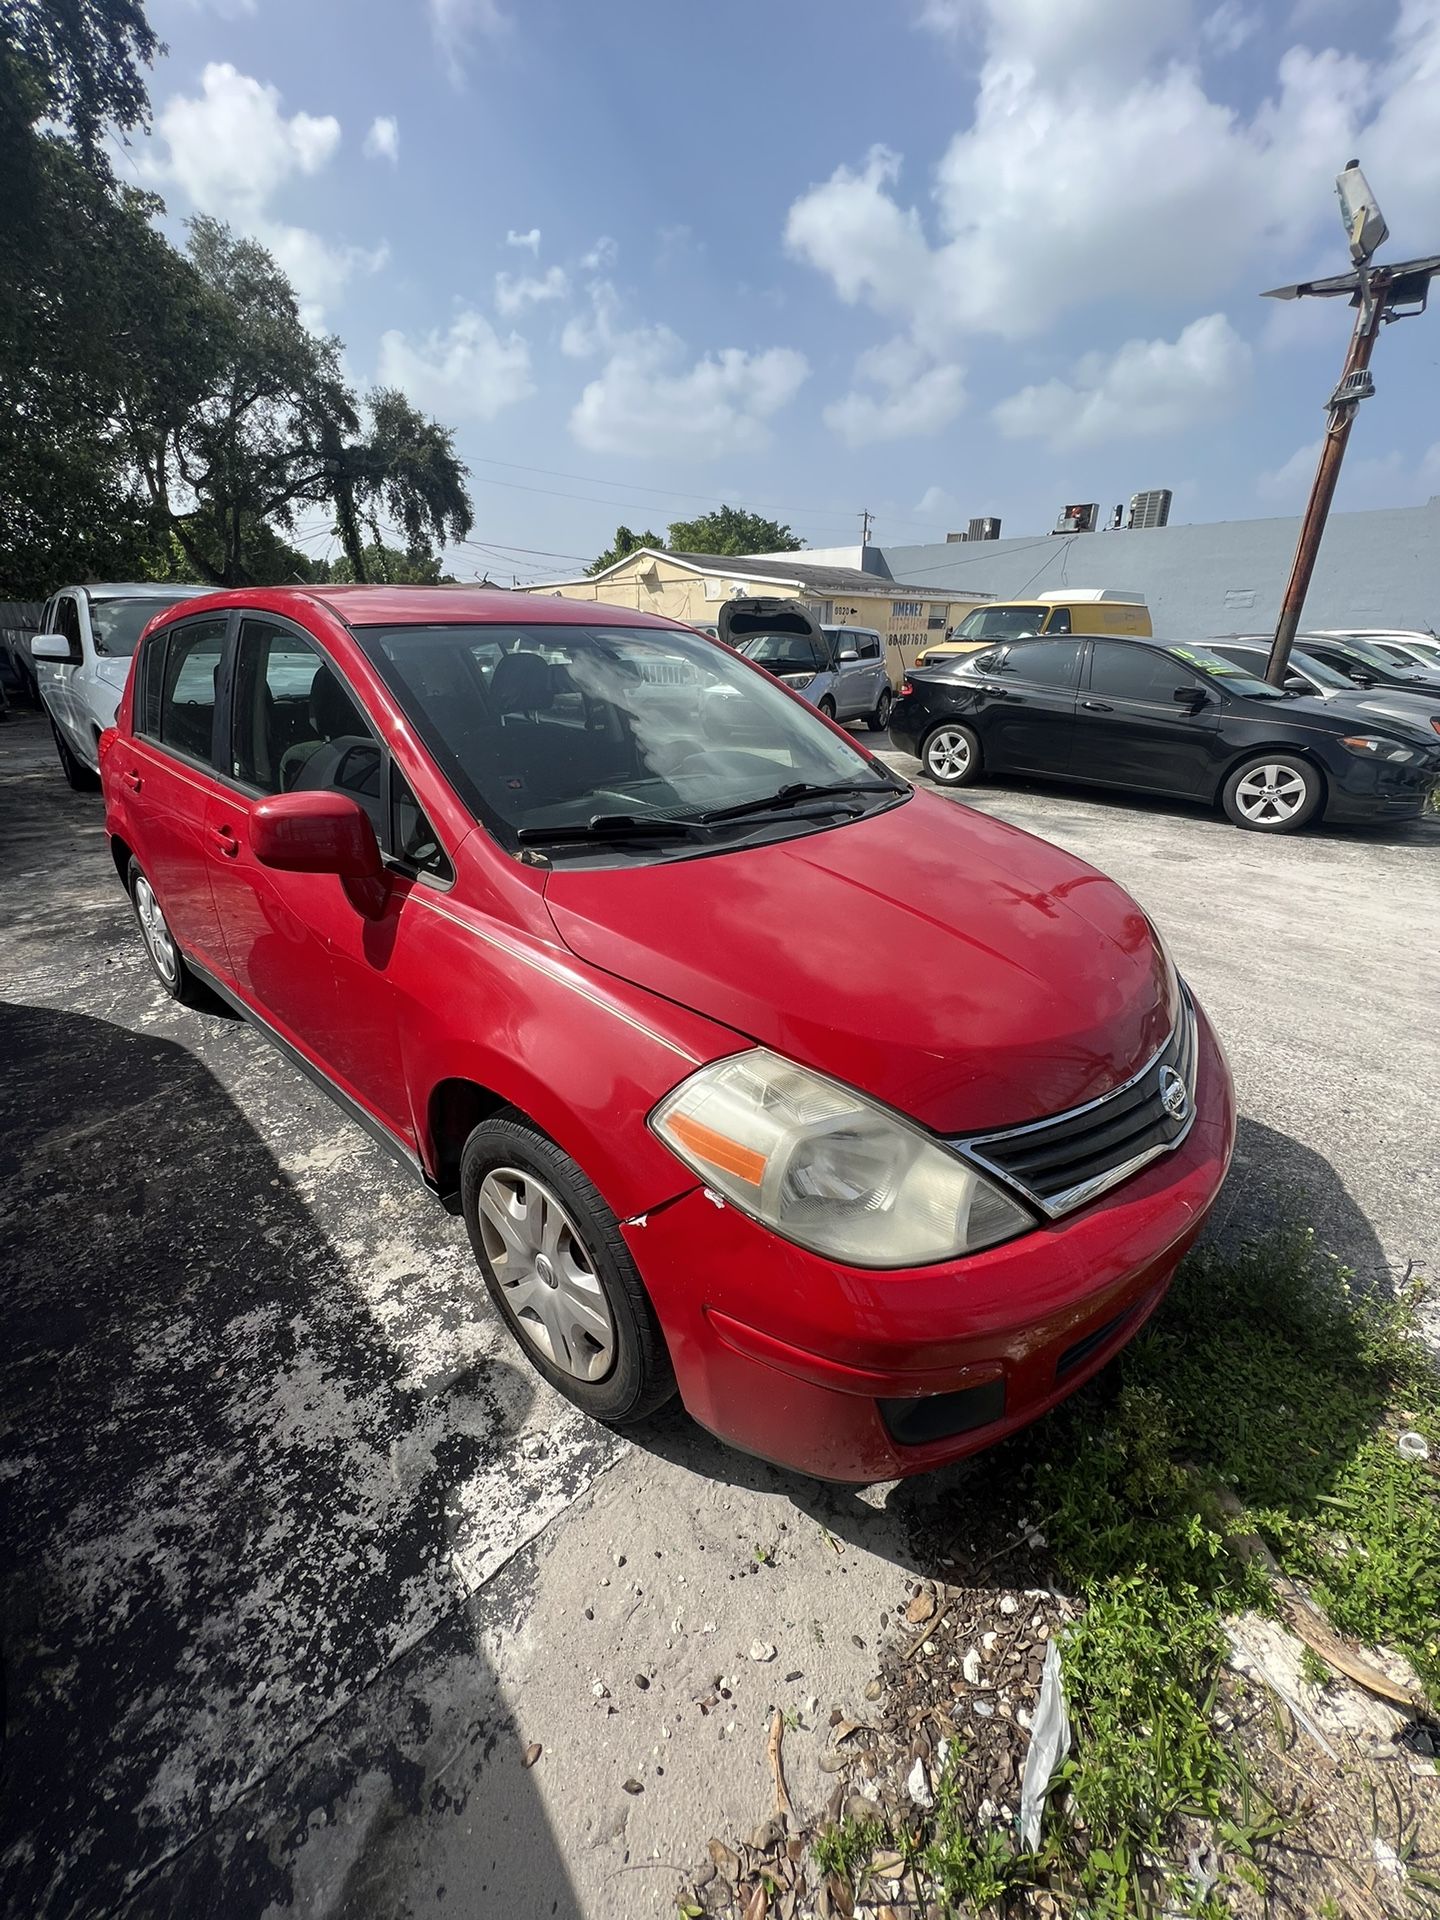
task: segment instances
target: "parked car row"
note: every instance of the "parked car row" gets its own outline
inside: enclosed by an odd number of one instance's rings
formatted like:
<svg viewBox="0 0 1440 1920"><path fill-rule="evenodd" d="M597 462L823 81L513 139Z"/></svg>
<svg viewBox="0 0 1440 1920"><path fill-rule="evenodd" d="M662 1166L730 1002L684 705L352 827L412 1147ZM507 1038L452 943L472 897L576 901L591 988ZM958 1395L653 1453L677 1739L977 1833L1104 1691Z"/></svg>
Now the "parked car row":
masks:
<svg viewBox="0 0 1440 1920"><path fill-rule="evenodd" d="M960 787L989 774L1027 774L1219 804L1237 826L1268 834L1295 831L1314 819L1358 823L1418 816L1440 780L1440 676L1395 666L1345 674L1328 666L1335 659L1366 664L1351 644L1307 638L1284 689L1265 683L1262 646L1248 640L1189 646L1130 639L1041 638L1015 641L932 669L911 670L891 713L889 732L896 745L918 757L928 777L943 786Z"/></svg>

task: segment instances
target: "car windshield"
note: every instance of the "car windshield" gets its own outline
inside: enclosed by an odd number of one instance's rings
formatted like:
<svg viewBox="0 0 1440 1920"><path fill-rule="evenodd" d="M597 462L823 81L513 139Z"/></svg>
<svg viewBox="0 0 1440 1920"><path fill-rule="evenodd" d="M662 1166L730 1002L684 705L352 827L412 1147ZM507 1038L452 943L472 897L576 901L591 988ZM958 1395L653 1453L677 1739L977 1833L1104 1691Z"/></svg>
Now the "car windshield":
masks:
<svg viewBox="0 0 1440 1920"><path fill-rule="evenodd" d="M1046 606L998 605L976 609L964 618L955 630L954 638L965 640L992 640L1030 637L1038 634L1049 610Z"/></svg>
<svg viewBox="0 0 1440 1920"><path fill-rule="evenodd" d="M864 808L868 790L887 803L897 798L897 783L879 766L767 678L729 652L682 629L567 625L475 625L361 629L358 639L466 805L512 849L556 832L645 845L644 830L656 826L691 852L731 843L735 834L793 828L796 814L825 800L815 789L849 788L846 809ZM722 824L716 814L774 801L774 808Z"/></svg>
<svg viewBox="0 0 1440 1920"><path fill-rule="evenodd" d="M1361 661L1386 673L1392 673L1398 664L1383 651L1371 642L1347 636L1343 641L1337 643L1345 652ZM1413 662L1406 665L1413 666Z"/></svg>
<svg viewBox="0 0 1440 1920"><path fill-rule="evenodd" d="M109 657L128 657L133 655L144 627L158 614L177 604L177 597L161 595L154 596L90 597L90 624L97 654Z"/></svg>
<svg viewBox="0 0 1440 1920"><path fill-rule="evenodd" d="M1211 678L1222 683L1232 692L1246 697L1268 699L1287 697L1283 690L1269 684L1258 674L1203 646L1171 645L1166 649L1171 655Z"/></svg>
<svg viewBox="0 0 1440 1920"><path fill-rule="evenodd" d="M789 671L815 671L817 664L816 644L808 634L779 632L750 635L739 644L737 652L774 672Z"/></svg>

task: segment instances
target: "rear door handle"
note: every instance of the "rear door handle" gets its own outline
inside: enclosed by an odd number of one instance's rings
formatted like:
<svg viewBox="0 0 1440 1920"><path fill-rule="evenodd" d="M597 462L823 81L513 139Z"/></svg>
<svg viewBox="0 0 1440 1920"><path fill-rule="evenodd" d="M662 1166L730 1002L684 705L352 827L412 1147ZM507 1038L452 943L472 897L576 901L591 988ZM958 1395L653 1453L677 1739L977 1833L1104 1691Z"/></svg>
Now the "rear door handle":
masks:
<svg viewBox="0 0 1440 1920"><path fill-rule="evenodd" d="M1109 703L1086 699L1082 703L1083 707L1088 710L1100 712L1112 712L1114 707Z"/></svg>
<svg viewBox="0 0 1440 1920"><path fill-rule="evenodd" d="M128 768L120 776L123 783L134 793L139 793L143 785L143 780L139 773Z"/></svg>
<svg viewBox="0 0 1440 1920"><path fill-rule="evenodd" d="M239 850L239 839L228 826L212 829L212 835L223 855L230 858L237 857Z"/></svg>

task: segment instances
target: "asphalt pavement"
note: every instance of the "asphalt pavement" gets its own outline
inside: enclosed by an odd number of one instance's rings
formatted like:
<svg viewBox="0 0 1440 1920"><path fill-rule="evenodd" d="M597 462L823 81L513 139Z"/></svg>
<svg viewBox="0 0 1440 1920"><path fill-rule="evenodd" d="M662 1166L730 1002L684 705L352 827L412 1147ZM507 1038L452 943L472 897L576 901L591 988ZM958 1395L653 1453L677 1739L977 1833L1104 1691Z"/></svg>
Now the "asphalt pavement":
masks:
<svg viewBox="0 0 1440 1920"><path fill-rule="evenodd" d="M857 1493L817 1486L725 1451L672 1409L624 1441L588 1423L525 1368L491 1315L460 1226L239 1020L177 1008L153 984L104 843L99 797L66 790L42 725L20 709L0 724L0 1059L0 1251L8 1335L0 1347L0 1602L6 1717L0 1796L0 1907L32 1915L580 1916L592 1920L672 1913L676 1879L717 1831L748 1831L771 1810L764 1737L772 1703L793 1714L786 1761L796 1800L818 1805L829 1785L817 1765L831 1708L856 1709L875 1666L879 1619L922 1563L923 1516L946 1479ZM1127 885L1156 920L1228 1045L1241 1101L1240 1152L1211 1230L1227 1238L1298 1211L1368 1285L1435 1268L1440 1199L1440 824L1268 841L1196 810L1029 787L973 789L962 800L1068 846Z"/></svg>

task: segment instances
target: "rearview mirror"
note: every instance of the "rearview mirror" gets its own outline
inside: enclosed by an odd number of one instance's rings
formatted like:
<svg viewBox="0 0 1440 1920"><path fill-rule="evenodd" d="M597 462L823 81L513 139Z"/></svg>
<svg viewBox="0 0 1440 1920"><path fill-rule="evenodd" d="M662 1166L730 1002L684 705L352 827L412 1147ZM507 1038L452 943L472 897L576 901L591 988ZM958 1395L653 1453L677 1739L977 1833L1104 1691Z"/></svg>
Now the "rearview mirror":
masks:
<svg viewBox="0 0 1440 1920"><path fill-rule="evenodd" d="M278 871L335 875L342 880L356 909L373 916L384 904L384 870L376 835L368 815L352 797L332 790L278 795L257 803L251 815L249 843L258 864Z"/></svg>
<svg viewBox="0 0 1440 1920"><path fill-rule="evenodd" d="M32 659L71 664L77 664L80 658L79 649L63 633L51 632L32 636L29 649Z"/></svg>

